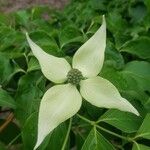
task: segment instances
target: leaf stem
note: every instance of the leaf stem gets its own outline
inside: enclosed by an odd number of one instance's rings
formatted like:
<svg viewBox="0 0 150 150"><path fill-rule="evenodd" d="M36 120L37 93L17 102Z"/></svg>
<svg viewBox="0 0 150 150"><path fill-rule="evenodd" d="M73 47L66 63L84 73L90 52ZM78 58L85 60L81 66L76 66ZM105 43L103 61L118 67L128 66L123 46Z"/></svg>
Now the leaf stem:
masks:
<svg viewBox="0 0 150 150"><path fill-rule="evenodd" d="M69 137L69 135L71 128L72 122L72 118L70 118L70 121L68 127L67 133L64 141L62 146L61 150L65 150L66 145Z"/></svg>
<svg viewBox="0 0 150 150"><path fill-rule="evenodd" d="M88 119L84 117L79 114L76 114L78 117L86 122L87 122L92 125L96 124L95 123L95 122Z"/></svg>
<svg viewBox="0 0 150 150"><path fill-rule="evenodd" d="M150 135L150 133L145 133L137 135L132 139L135 140L142 137L142 136L149 135Z"/></svg>
<svg viewBox="0 0 150 150"><path fill-rule="evenodd" d="M133 140L133 142L137 148L137 150L140 150L140 148L137 142Z"/></svg>
<svg viewBox="0 0 150 150"><path fill-rule="evenodd" d="M97 122L91 121L88 119L78 114L77 115L78 117L83 120L98 128L103 131L108 133L117 137L125 140L131 142L132 141L133 143L133 139L132 138L128 138L124 136L118 134L106 129L107 128L100 127L102 126L97 125Z"/></svg>
<svg viewBox="0 0 150 150"><path fill-rule="evenodd" d="M115 136L124 140L131 141L133 141L131 139L118 134L106 129L107 128L104 128L98 125L96 125L96 127L103 131Z"/></svg>

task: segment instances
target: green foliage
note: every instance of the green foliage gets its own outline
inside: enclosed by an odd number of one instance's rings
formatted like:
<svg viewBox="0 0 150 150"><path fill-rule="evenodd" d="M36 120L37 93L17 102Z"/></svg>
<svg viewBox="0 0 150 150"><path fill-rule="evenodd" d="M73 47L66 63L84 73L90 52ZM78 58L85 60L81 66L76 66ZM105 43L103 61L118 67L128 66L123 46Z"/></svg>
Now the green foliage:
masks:
<svg viewBox="0 0 150 150"><path fill-rule="evenodd" d="M128 133L132 133L137 131L140 126L141 122L141 118L140 120L139 117L136 116L131 114L132 113L122 112L118 110L109 110L101 116L98 120L99 124L101 122L103 122L107 123L119 129L124 132Z"/></svg>
<svg viewBox="0 0 150 150"><path fill-rule="evenodd" d="M111 150L115 150L114 148L111 144L111 143L108 142L94 127L90 132L88 136L83 145L82 150L92 150L90 149L98 150L102 149L105 150L109 150L107 149Z"/></svg>
<svg viewBox="0 0 150 150"><path fill-rule="evenodd" d="M127 42L122 46L121 51L123 52L132 53L130 54L135 55L139 57L139 58L148 59L150 58L149 48L150 46L150 38L146 37L142 36L144 37L140 36L142 37L139 37L133 40L131 40Z"/></svg>
<svg viewBox="0 0 150 150"><path fill-rule="evenodd" d="M15 109L16 107L16 103L12 97L4 90L0 88L0 106L7 107Z"/></svg>
<svg viewBox="0 0 150 150"><path fill-rule="evenodd" d="M142 137L146 139L150 139L150 132L149 123L148 123L150 118L150 114L147 114L146 117L145 117L143 122L137 133L136 137Z"/></svg>
<svg viewBox="0 0 150 150"><path fill-rule="evenodd" d="M46 7L35 7L14 12L10 14L0 14L0 125L4 124L6 115L12 111L15 116L14 122L10 123L2 132L0 138L0 150L8 149L23 150L32 150L36 141L37 135L37 121L39 104L44 92L54 84L48 80L41 74L39 63L32 54L25 38L24 31L28 31L32 39L48 53L60 57L64 57L70 62L75 51L86 41L91 37L99 27L101 23L101 17L105 13L107 24L107 45L104 65L100 75L113 83L118 89L123 97L129 100L140 113L140 118L132 114L115 110L108 110L101 108L97 108L84 102L80 112L73 118L70 129L67 121L63 123L50 134L49 134L38 150L67 150L75 148L78 150L107 150L111 149L126 150L146 150L150 149L150 130L149 126L150 118L150 32L150 0L73 0L62 11Z"/></svg>

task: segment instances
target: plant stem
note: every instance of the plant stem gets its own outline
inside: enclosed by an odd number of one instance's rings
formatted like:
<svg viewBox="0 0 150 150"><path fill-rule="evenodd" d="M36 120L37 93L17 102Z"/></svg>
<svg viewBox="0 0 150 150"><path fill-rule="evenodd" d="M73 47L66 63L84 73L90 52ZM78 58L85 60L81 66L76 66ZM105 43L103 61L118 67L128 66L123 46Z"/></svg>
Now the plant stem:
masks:
<svg viewBox="0 0 150 150"><path fill-rule="evenodd" d="M61 150L65 150L66 145L69 137L69 135L71 128L72 122L72 118L70 118L70 121L68 127L67 133L64 141L62 146Z"/></svg>
<svg viewBox="0 0 150 150"><path fill-rule="evenodd" d="M133 143L133 139L129 138L126 137L113 132L102 127L96 124L98 122L91 121L88 119L78 114L77 115L78 117L85 121L98 128L103 131L108 133L117 137L131 142L132 141Z"/></svg>
<svg viewBox="0 0 150 150"><path fill-rule="evenodd" d="M6 120L0 127L0 132L2 132L8 125L13 119L14 118L14 114L12 113L10 113L6 119Z"/></svg>
<svg viewBox="0 0 150 150"><path fill-rule="evenodd" d="M1 110L0 113L7 113L11 111L12 110L9 109L5 110Z"/></svg>
<svg viewBox="0 0 150 150"><path fill-rule="evenodd" d="M123 136L115 133L102 127L98 125L96 125L96 127L103 131L108 133L117 137L128 141L133 141L131 139Z"/></svg>
<svg viewBox="0 0 150 150"><path fill-rule="evenodd" d="M21 133L19 133L15 138L11 140L7 146L7 149L9 149L9 148L21 135Z"/></svg>
<svg viewBox="0 0 150 150"><path fill-rule="evenodd" d="M86 122L87 122L92 125L96 124L95 123L95 122L88 119L78 114L76 114L78 117Z"/></svg>

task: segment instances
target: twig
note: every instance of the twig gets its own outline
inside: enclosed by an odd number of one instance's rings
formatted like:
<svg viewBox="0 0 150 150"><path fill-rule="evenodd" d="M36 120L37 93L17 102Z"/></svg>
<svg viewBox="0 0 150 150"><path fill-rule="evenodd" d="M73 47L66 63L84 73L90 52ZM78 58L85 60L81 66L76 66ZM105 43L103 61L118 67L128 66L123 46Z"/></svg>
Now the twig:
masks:
<svg viewBox="0 0 150 150"><path fill-rule="evenodd" d="M6 119L6 120L0 127L0 133L4 130L13 119L14 118L14 114L12 113L10 113Z"/></svg>
<svg viewBox="0 0 150 150"><path fill-rule="evenodd" d="M12 111L9 109L5 110L1 110L0 113L6 113Z"/></svg>

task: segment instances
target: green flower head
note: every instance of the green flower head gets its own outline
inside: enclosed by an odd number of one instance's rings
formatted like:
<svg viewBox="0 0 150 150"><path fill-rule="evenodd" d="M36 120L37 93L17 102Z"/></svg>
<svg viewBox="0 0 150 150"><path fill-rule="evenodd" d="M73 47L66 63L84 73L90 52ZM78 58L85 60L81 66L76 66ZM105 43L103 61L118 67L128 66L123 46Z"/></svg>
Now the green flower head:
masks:
<svg viewBox="0 0 150 150"><path fill-rule="evenodd" d="M103 65L104 60L104 56L106 44L106 25L105 18L103 15L103 21L101 26L93 36L77 50L73 57L72 67L64 58L53 57L55 56L50 55L45 52L29 38L28 34L26 34L27 40L34 55L38 60L42 71L45 77L51 81L55 83L62 83L54 86L47 90L43 97L41 101L39 112L38 123L38 135L36 144L34 148L35 150L39 146L48 134L53 130L60 124L77 113L81 106L82 102L82 98L83 98L93 105L99 107L118 109L122 111L126 111L139 115L136 109L124 98L120 95L116 87L112 83L105 79L99 76L97 76L101 70ZM81 88L78 92L77 85Z"/></svg>

